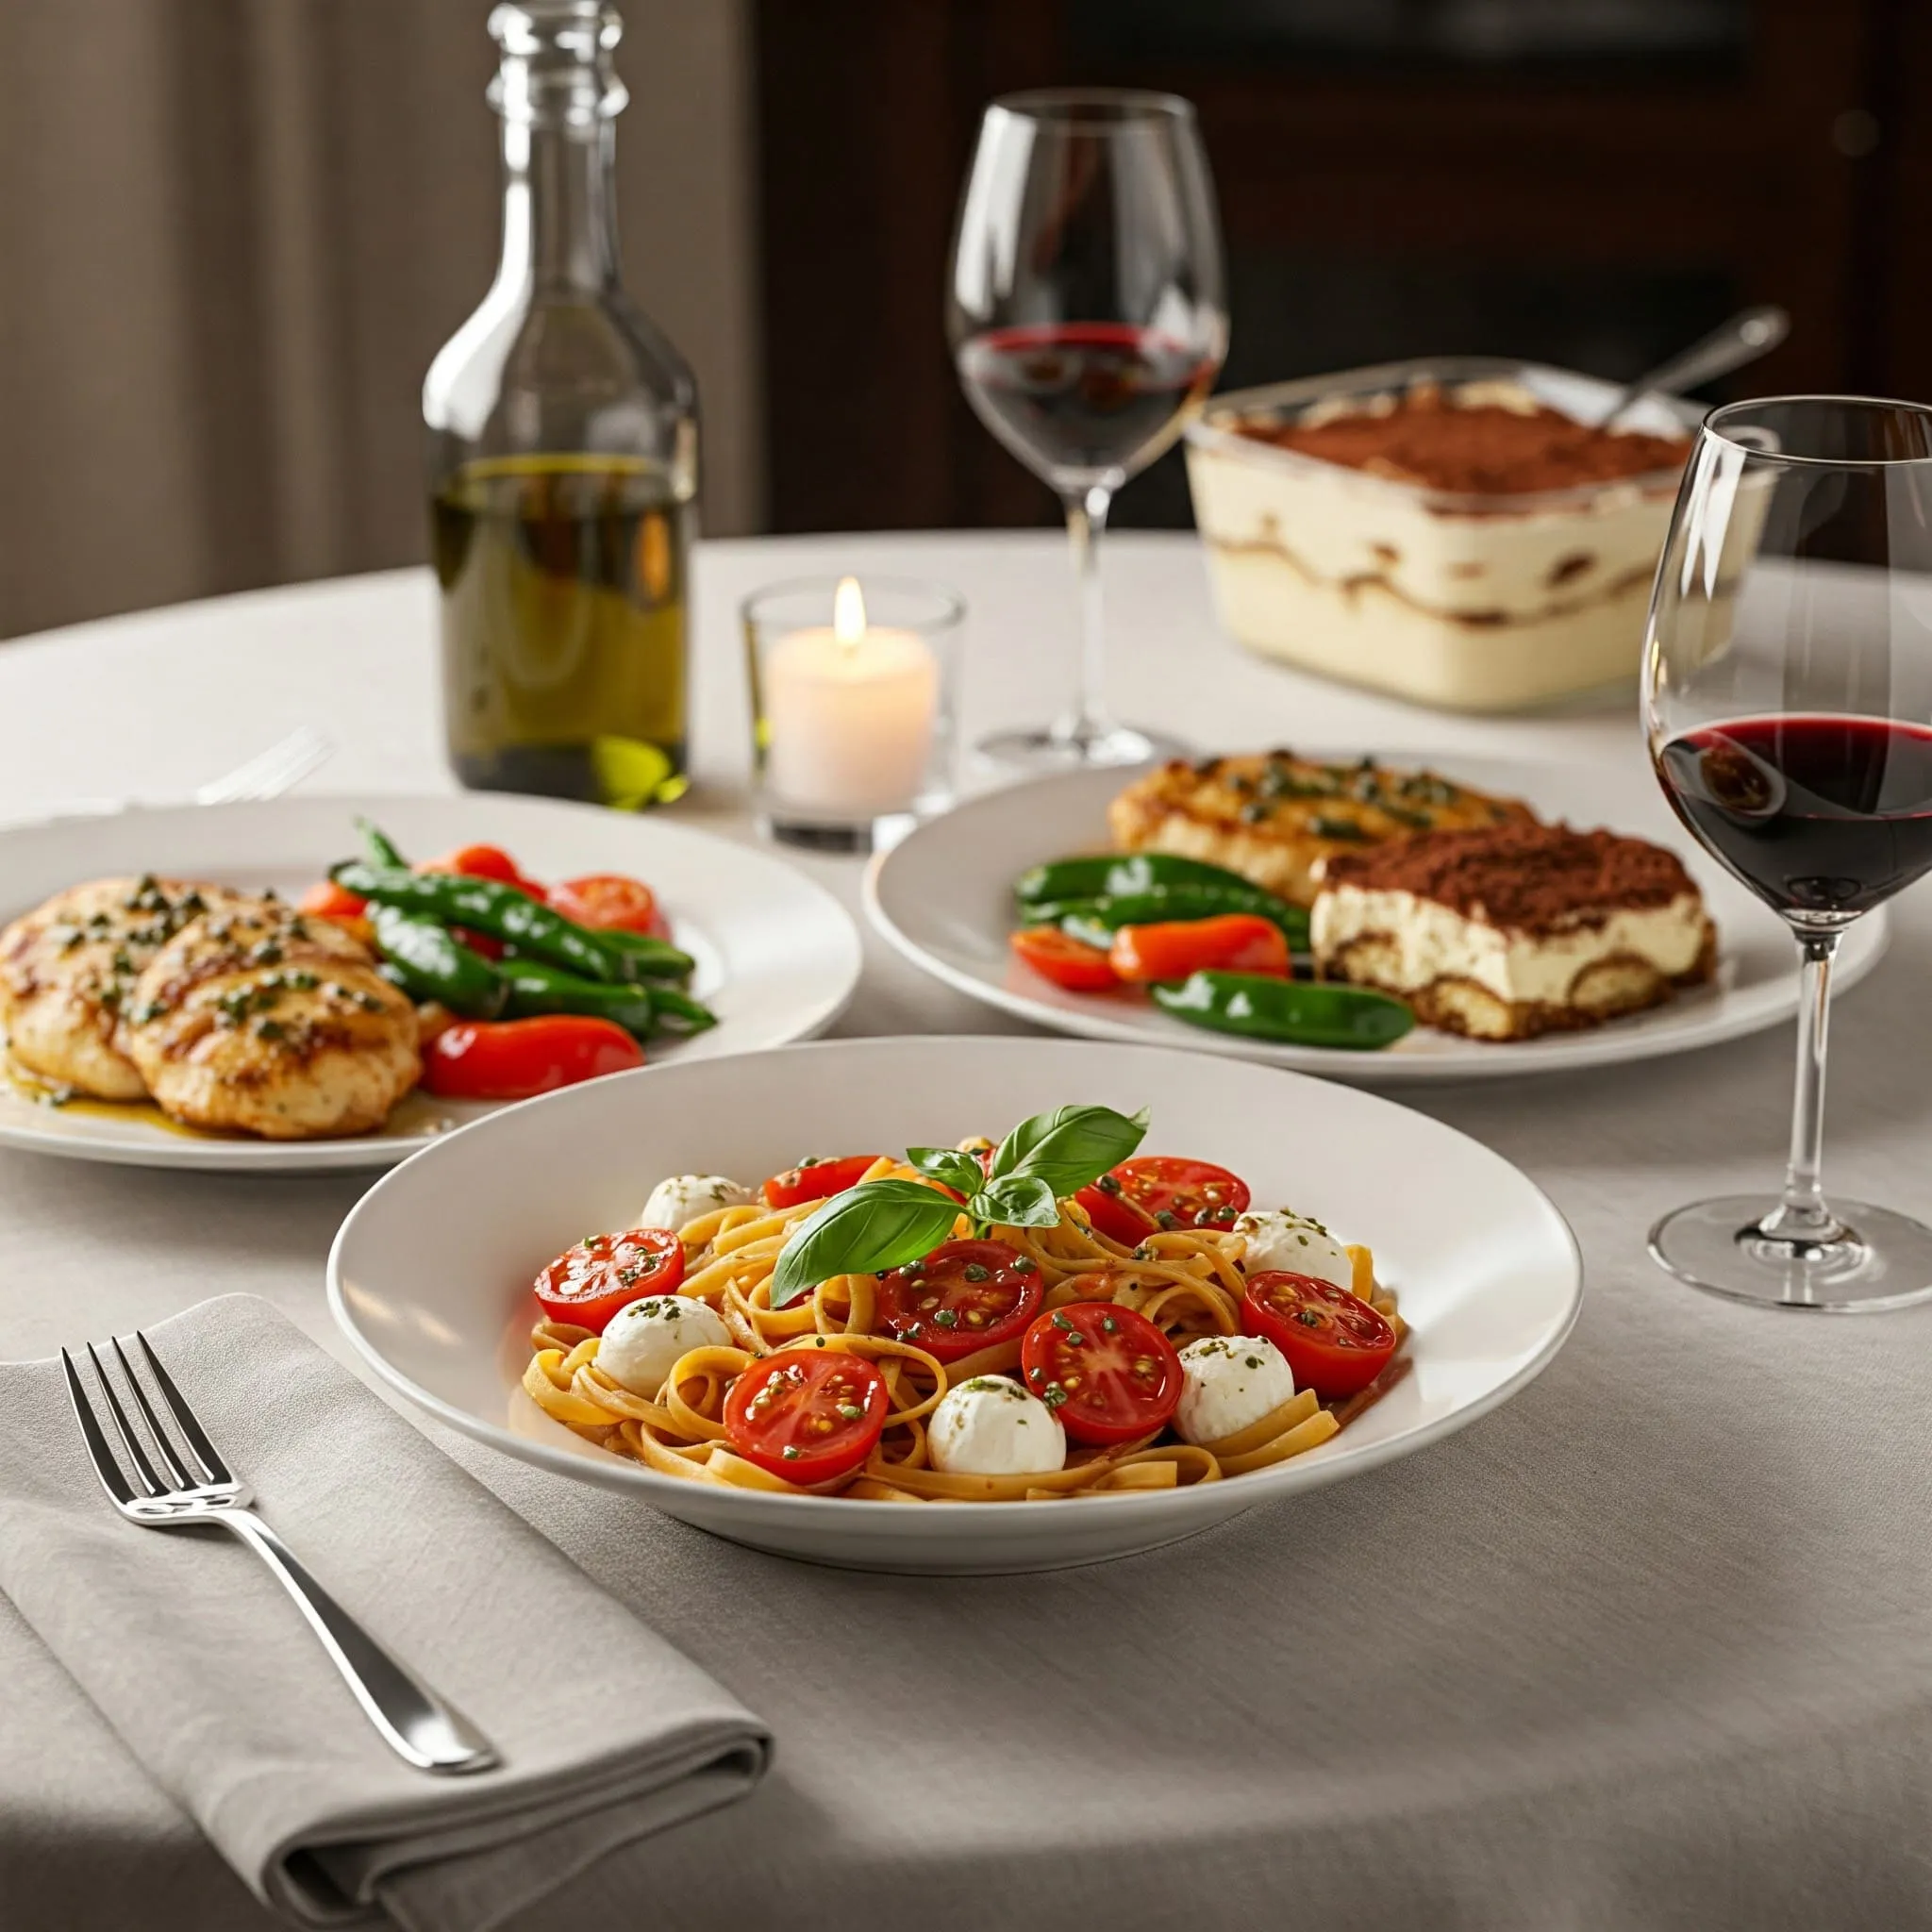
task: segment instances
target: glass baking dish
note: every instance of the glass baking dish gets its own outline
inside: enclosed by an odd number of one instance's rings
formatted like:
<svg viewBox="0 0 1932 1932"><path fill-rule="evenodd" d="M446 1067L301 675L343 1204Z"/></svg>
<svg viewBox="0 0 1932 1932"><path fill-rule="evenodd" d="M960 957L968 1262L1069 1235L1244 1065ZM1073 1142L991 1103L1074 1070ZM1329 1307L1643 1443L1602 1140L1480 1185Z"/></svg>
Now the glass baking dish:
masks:
<svg viewBox="0 0 1932 1932"><path fill-rule="evenodd" d="M1232 425L1343 411L1430 383L1448 391L1504 383L1580 422L1599 419L1618 394L1617 385L1574 372L1503 358L1435 356L1217 395L1188 431L1187 460L1194 508L1223 623L1242 645L1322 675L1456 711L1500 711L1533 707L1636 675L1652 580L1676 491L1680 467L1571 488L1519 494L1449 492L1378 475L1242 436ZM1665 435L1694 431L1704 409L1674 398L1646 397L1618 425Z"/></svg>

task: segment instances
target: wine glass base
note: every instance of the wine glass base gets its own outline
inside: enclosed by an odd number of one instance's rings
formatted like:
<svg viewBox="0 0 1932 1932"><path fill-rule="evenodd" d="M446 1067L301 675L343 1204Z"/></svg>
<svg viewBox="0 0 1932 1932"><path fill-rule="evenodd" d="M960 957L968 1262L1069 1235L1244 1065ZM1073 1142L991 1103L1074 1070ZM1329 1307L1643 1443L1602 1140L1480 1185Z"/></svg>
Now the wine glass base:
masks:
<svg viewBox="0 0 1932 1932"><path fill-rule="evenodd" d="M993 733L976 742L975 751L996 764L1032 772L1052 772L1140 764L1155 759L1188 756L1188 747L1181 741L1162 734L1126 726L1108 726L1098 730L1041 726L1016 728Z"/></svg>
<svg viewBox="0 0 1932 1932"><path fill-rule="evenodd" d="M1763 1196L1740 1195L1698 1202L1664 1217L1650 1231L1648 1245L1653 1260L1678 1279L1706 1292L1766 1307L1828 1312L1874 1312L1902 1307L1932 1298L1932 1228L1897 1212L1857 1202L1835 1201L1838 1238L1812 1241L1774 1238L1759 1231L1779 1204Z"/></svg>

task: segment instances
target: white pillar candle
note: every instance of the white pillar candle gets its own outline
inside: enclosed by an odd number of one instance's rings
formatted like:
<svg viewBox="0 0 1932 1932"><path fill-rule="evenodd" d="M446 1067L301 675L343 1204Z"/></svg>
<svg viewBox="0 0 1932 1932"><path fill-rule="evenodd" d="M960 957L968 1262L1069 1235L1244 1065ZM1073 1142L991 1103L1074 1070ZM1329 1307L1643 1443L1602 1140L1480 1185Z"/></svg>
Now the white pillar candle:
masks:
<svg viewBox="0 0 1932 1932"><path fill-rule="evenodd" d="M858 583L848 576L837 588L833 625L801 629L777 638L765 656L762 673L767 747L766 781L775 798L791 806L859 815L903 809L923 789L928 769L939 697L939 660L915 631L868 625Z"/></svg>

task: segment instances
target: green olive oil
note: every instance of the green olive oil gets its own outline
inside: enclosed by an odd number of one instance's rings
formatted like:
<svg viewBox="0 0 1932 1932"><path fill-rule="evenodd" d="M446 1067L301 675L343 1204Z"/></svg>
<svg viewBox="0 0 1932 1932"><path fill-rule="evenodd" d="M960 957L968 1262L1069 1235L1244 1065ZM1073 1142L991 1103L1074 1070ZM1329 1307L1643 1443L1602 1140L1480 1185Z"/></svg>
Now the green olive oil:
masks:
<svg viewBox="0 0 1932 1932"><path fill-rule="evenodd" d="M470 787L551 794L633 808L675 798L686 786L688 570L692 506L661 466L642 458L544 454L475 459L458 469L432 500L434 559L441 591L442 659L449 753L458 779Z"/></svg>

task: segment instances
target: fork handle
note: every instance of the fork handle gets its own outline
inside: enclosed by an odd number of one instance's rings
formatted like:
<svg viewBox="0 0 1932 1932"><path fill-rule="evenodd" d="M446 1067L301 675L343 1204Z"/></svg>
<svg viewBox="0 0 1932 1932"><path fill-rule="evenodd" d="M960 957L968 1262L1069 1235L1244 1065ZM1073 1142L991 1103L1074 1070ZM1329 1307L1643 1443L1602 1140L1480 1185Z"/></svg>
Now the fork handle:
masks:
<svg viewBox="0 0 1932 1932"><path fill-rule="evenodd" d="M395 1752L413 1766L432 1774L459 1774L489 1769L497 1762L497 1754L481 1733L414 1676L338 1604L262 1519L244 1507L211 1512L206 1520L223 1524L262 1558L296 1604L371 1723Z"/></svg>

